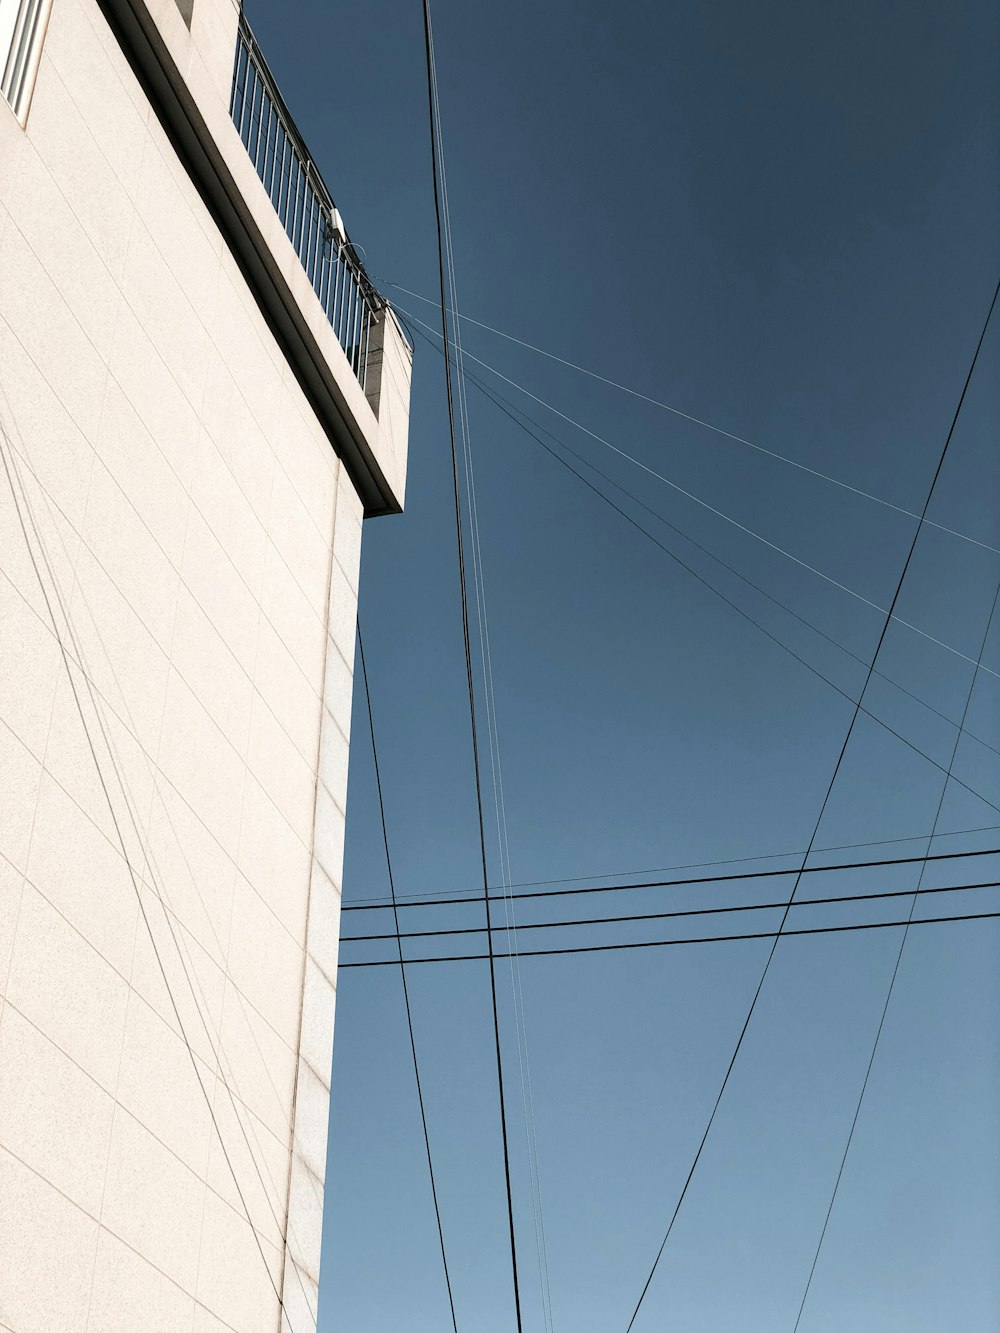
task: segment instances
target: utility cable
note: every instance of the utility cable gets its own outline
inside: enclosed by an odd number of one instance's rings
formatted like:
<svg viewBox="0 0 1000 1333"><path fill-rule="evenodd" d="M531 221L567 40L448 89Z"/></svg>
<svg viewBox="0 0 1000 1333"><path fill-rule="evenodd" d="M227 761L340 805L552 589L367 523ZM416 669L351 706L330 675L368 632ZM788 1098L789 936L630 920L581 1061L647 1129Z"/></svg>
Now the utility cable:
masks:
<svg viewBox="0 0 1000 1333"><path fill-rule="evenodd" d="M358 646L370 733L374 771L388 881L393 900L393 907L400 973L411 1055L441 1257L448 1298L452 1328L457 1333L457 1324L453 1293L446 1252L441 1215L416 1047L408 984L397 910L395 885L388 839L385 809L372 706L359 619L357 623Z"/></svg>
<svg viewBox="0 0 1000 1333"><path fill-rule="evenodd" d="M464 651L469 709L483 889L487 920L490 925L489 886L479 756L462 524L455 411L450 356L444 356L447 401ZM443 345L449 348L445 243L439 170L440 139L439 134L440 115L437 92L432 26L429 0L423 0L422 6L431 144L431 162L437 245ZM514 1214L495 970L491 936L489 934L490 988L501 1128L513 1290L518 1333L523 1333Z"/></svg>
<svg viewBox="0 0 1000 1333"><path fill-rule="evenodd" d="M629 513L618 505L598 487L563 458L522 421L486 386L467 370L466 375L496 406L558 462L639 532L645 536L666 555L777 646L853 705L858 702L853 695L844 690L825 674L781 640L661 541ZM742 574L642 502L635 500L657 519L789 614L867 668L871 664L856 655ZM943 772L944 767L869 709L863 707L862 711L886 731ZM958 726L953 720L877 669L876 674L952 726ZM562 442L556 441L559 445L632 499L632 495L606 474ZM952 774L953 780L995 810L1000 808L979 792ZM996 752L995 747L972 733L967 733L986 748ZM966 655L954 650L963 660ZM441 349L432 344L440 354Z"/></svg>
<svg viewBox="0 0 1000 1333"><path fill-rule="evenodd" d="M812 1285L868 1087L901 965L918 896L927 891L922 888L926 865L925 861L913 894L908 917L903 929L868 1061L845 1144L801 1299L792 1333L798 1331ZM997 586L978 653L981 659L989 638L1000 597L1000 585ZM932 844L948 790L949 780L946 774L941 790L931 834L928 840L928 851ZM963 724L969 710L979 675L978 667L972 674L963 712ZM954 763L961 737L960 730L955 739L948 768Z"/></svg>
<svg viewBox="0 0 1000 1333"><path fill-rule="evenodd" d="M762 903L740 903L732 905L562 920L521 923L521 930L563 929L704 916L778 910L784 908L787 899ZM794 908L864 902L911 897L915 892L920 895L945 894L998 887L997 879L985 881L918 889L888 890L806 899L795 899ZM427 929L410 931L341 936L340 944L486 934L486 927ZM503 927L491 927L497 934Z"/></svg>
<svg viewBox="0 0 1000 1333"><path fill-rule="evenodd" d="M870 663L723 559L629 490L611 476L500 395L491 390L478 376L466 370L465 376L497 407L558 462L586 485L599 497L673 558L673 553L662 546L650 533L614 504L606 494L591 483L534 433L533 427L541 431L562 450L568 453L626 497L722 568L866 669ZM952 726L958 726L955 720L877 668L875 674L922 707ZM1000 757L1000 749L967 729L965 734ZM420 334L440 355L442 350L424 334Z"/></svg>
<svg viewBox="0 0 1000 1333"><path fill-rule="evenodd" d="M929 508L951 444L1000 290L1000 280L998 280L940 455L889 606L861 694L855 706L820 807L801 866L803 871L814 846L862 707L863 700L892 621L895 608L902 591L923 524L923 519ZM726 1070L716 1099L653 1263L627 1326L626 1333L630 1333L649 1288L695 1173L762 991L801 878L801 871L794 883L778 930L773 940L755 992Z"/></svg>
<svg viewBox="0 0 1000 1333"><path fill-rule="evenodd" d="M647 465L508 377L488 363L466 352L468 358L526 396L648 474L767 547L885 616L887 612L884 607L787 550ZM947 643L892 612L890 618L931 642L970 663L974 663L974 659ZM431 327L400 307L407 318L439 337ZM984 666L980 668L1000 678L1000 672Z"/></svg>
<svg viewBox="0 0 1000 1333"><path fill-rule="evenodd" d="M563 459L532 431L519 422L516 417L511 417L519 425L568 470L580 480L600 498L662 551L666 554L677 564L699 582L711 591L732 609L761 633L808 670L833 689L853 706L859 702L853 695L844 690L806 659L796 652L742 608L667 546L650 532L630 514L619 506L570 464ZM932 757L892 727L876 714L862 705L861 711L901 742L941 771L945 772L945 767ZM981 793L952 774L952 780L995 810L1000 810L1000 808ZM956 649L949 649L964 660L974 661ZM984 666L980 668L994 675L1000 675ZM870 664L861 659L862 665L874 667L874 662ZM952 726L956 725L952 719L944 718ZM905 688L897 686L906 694L911 694ZM909 624L895 617L898 623ZM989 748L994 748L985 742L979 741ZM663 522L672 527L673 525L661 518ZM915 696L910 695L919 702L924 703ZM783 603L776 603L786 609ZM931 711L938 713L938 710L932 708ZM798 618L797 613L789 612ZM486 389L487 396L492 396ZM751 584L755 589L758 585ZM831 640L837 647L836 641ZM937 643L942 641L932 640ZM923 634L923 630L917 632ZM771 598L774 602L777 599ZM933 637L925 635L923 637ZM749 580L743 580L749 583ZM830 637L824 634L824 637Z"/></svg>
<svg viewBox="0 0 1000 1333"><path fill-rule="evenodd" d="M559 884L575 883L598 878L619 878L627 875L650 874L723 865L740 864L802 856L802 850L733 858L718 861L689 863L647 869L617 872L605 872L601 875L578 875L545 880L515 882L507 888L531 888ZM816 849L814 854L926 840L927 834L908 837L880 840L862 843L834 845ZM354 898L342 907L341 911L381 910L390 906L382 897ZM434 897L433 891L426 893L396 894L400 906L425 905L423 900ZM994 832L1000 826L993 825L938 833L937 838L963 836L981 832ZM455 897L442 897L440 901L445 904L455 901ZM492 885L490 892L502 891L499 886ZM465 890L453 890L451 894L463 894ZM614 888L626 888L630 885L615 885Z"/></svg>
<svg viewBox="0 0 1000 1333"><path fill-rule="evenodd" d="M467 315L452 311L456 318L476 326L519 346L576 371L586 376L692 423L872 502L911 518L919 517L915 512L837 478L675 407L517 337ZM925 523L969 543L999 555L1000 548L940 523L927 519ZM387 285L429 305L437 307L437 302L397 283L389 282Z"/></svg>
<svg viewBox="0 0 1000 1333"><path fill-rule="evenodd" d="M1000 855L1000 847L920 856L892 858L809 866L802 869L795 867L762 871L728 872L723 874L674 879L641 881L622 885L617 884L555 889L532 890L514 895L517 899L532 899L625 892L632 890L685 887L725 883L775 879L785 877L923 864L932 861L948 861L987 856ZM429 899L411 903L398 903L401 907L418 908L482 903L482 895L454 898ZM347 905L341 911L373 911L390 910L382 907ZM496 895L491 895L491 900L496 900Z"/></svg>
<svg viewBox="0 0 1000 1333"><path fill-rule="evenodd" d="M836 926L801 928L759 932L715 935L680 939L643 941L558 948L520 950L521 958L577 955L757 940L836 934L907 926L907 919L889 921L854 923ZM431 956L406 959L408 966L495 960L502 960L509 955L495 952L489 953ZM999 919L999 911L911 919L910 926ZM399 966L397 959L339 963L339 970Z"/></svg>

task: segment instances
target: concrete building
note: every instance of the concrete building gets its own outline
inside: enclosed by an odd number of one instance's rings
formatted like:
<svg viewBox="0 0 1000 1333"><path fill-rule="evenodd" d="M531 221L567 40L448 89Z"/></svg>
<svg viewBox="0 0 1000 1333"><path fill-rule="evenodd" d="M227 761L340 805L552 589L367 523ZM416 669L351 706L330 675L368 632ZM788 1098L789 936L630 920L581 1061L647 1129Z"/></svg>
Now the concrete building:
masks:
<svg viewBox="0 0 1000 1333"><path fill-rule="evenodd" d="M411 349L368 281L234 0L0 0L0 822L0 1327L15 1333L312 1330L316 1319L358 579L363 517L400 510L405 479Z"/></svg>

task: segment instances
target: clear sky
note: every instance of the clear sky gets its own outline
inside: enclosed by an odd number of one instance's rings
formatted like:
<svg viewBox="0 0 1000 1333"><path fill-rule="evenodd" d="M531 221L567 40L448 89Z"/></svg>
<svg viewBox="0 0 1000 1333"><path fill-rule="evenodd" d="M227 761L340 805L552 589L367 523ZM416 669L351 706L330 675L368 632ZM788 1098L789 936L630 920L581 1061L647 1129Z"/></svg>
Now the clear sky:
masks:
<svg viewBox="0 0 1000 1333"><path fill-rule="evenodd" d="M473 5L436 0L435 28L460 305L470 315L912 511L921 509L1000 270L1000 13L990 0L596 4L589 0ZM531 882L804 849L851 715L851 706L679 568L471 390L470 404L513 879ZM552 1315L558 1333L624 1333L709 1112L769 947L759 941L522 961L521 972ZM801 1333L986 1333L1000 1322L1000 922L923 927L911 933L864 1108L808 1303ZM878 1021L899 936L891 929L782 943L708 1146L635 1330L791 1333ZM441 358L417 341L406 515L366 526L361 607L398 890L408 895L478 886L478 863ZM435 311L388 285L437 293L420 4L378 0L359 6L255 0L248 15L297 120L382 290L429 323ZM342 971L339 987L320 1316L322 1333L440 1333L449 1323L396 968ZM622 449L881 607L893 596L914 521L467 325L466 348ZM415 1022L460 1331L506 1333L514 1329L487 971L474 962L411 969ZM531 414L665 517L864 659L879 639L881 616L523 399ZM820 832L820 847L929 834L943 774L862 716ZM930 517L1000 547L1000 315L990 329ZM933 528L922 532L898 614L975 659L1000 571L1000 555ZM616 495L704 576L848 692L861 689L864 668ZM526 1330L544 1330L509 975L498 969ZM344 898L387 892L362 695L356 693ZM947 715L960 716L973 672L969 662L895 625L879 667ZM938 763L947 763L955 729L876 678L866 702ZM577 900L634 911L781 896L746 885ZM942 832L1000 825L998 810L952 783L942 812ZM997 754L963 738L954 772L1000 806ZM968 728L997 744L1000 678L979 673ZM913 868L838 879L831 893L912 887ZM1000 891L925 900L927 912L1000 909ZM474 907L422 914L409 908L408 925L481 924ZM987 877L996 860L936 869L929 884ZM935 851L999 845L997 831L940 839ZM386 914L352 913L350 928L388 929ZM616 927L564 942L642 937ZM982 660L1000 672L1000 622ZM919 855L921 840L860 854Z"/></svg>

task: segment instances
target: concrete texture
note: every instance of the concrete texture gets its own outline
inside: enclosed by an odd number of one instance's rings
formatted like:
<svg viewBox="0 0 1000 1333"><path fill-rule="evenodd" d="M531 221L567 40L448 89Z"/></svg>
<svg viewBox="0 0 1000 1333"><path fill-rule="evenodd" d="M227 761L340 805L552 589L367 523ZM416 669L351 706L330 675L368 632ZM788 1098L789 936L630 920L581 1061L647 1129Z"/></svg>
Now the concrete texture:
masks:
<svg viewBox="0 0 1000 1333"><path fill-rule="evenodd" d="M228 246L151 108L96 0L55 0L25 128L0 102L0 619L0 772L0 1273L0 1325L11 1330L269 1330L315 1327L363 502ZM268 233L301 308L401 501L405 472L410 352L390 315L379 323L377 395L365 401L279 226ZM194 0L189 29L175 0L157 0L147 10L174 50L263 226L268 202L226 117L238 12L229 0Z"/></svg>

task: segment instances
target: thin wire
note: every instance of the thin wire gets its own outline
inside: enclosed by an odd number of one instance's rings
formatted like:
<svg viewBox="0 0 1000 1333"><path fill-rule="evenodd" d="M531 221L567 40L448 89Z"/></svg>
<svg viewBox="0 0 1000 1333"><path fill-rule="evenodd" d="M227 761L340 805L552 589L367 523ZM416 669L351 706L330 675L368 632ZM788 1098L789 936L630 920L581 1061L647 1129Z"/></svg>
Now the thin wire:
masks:
<svg viewBox="0 0 1000 1333"><path fill-rule="evenodd" d="M788 929L764 932L729 934L668 940L645 941L520 951L520 958L561 956L732 942L820 935L892 928L907 925L905 920L857 923L837 926ZM407 966L442 963L501 960L509 955L494 953L431 956L407 959ZM911 919L908 924L915 926L1000 918L1000 911ZM339 970L349 969L398 966L396 959L340 963Z"/></svg>
<svg viewBox="0 0 1000 1333"><path fill-rule="evenodd" d="M556 929L602 925L615 925L633 922L776 910L786 907L786 899L778 901L699 908L692 908L567 920L521 923L521 930ZM911 897L916 892L923 895L962 892L999 887L997 880L924 888L852 894L795 900L794 908L852 903ZM419 930L413 931L341 936L341 944L350 943L485 934L487 927L468 927ZM496 932L502 928L492 927Z"/></svg>
<svg viewBox="0 0 1000 1333"><path fill-rule="evenodd" d="M487 924L491 924L484 822L465 568L454 401L450 356L444 358L450 444L462 622L480 850ZM440 118L435 71L432 26L429 0L422 0L424 36L431 143L431 162L437 243L443 343L449 347L445 245L439 172L440 143L438 133ZM523 1333L507 1125L495 969L492 959L492 935L488 935L491 1001L500 1114L511 1265L517 1330Z"/></svg>
<svg viewBox="0 0 1000 1333"><path fill-rule="evenodd" d="M865 1073L861 1086L847 1138L795 1321L793 1333L797 1333L808 1298L839 1190L871 1076L900 968L918 896L925 892L922 886L926 865L925 861L913 894L908 918L903 930ZM980 659L986 648L1000 597L1000 585L997 586L979 650ZM949 780L947 775L943 783L928 844L928 851L932 844L947 794ZM973 672L963 711L963 724L969 710L979 675L978 668ZM955 739L949 764L949 770L954 762L961 739L961 729Z"/></svg>
<svg viewBox="0 0 1000 1333"><path fill-rule="evenodd" d="M645 472L749 536L864 604L886 616L887 609L785 549L647 465L508 377L488 363L466 352L468 358L526 396ZM973 664L973 658L893 613L890 619L949 652ZM401 312L410 319L433 334L433 328L406 311ZM1000 672L984 666L980 669L1000 678Z"/></svg>
<svg viewBox="0 0 1000 1333"><path fill-rule="evenodd" d="M804 869L817 837L859 716L862 710L862 703L883 644L887 636L897 602L901 594L923 524L923 519L929 508L951 444L965 399L1000 291L1000 280L998 280L931 482L898 579L860 696L855 706L815 822L799 874L794 882L785 911L771 947L709 1118L656 1256L626 1329L630 1333L650 1285L696 1170L761 994Z"/></svg>
<svg viewBox="0 0 1000 1333"><path fill-rule="evenodd" d="M966 859L972 857L1000 855L1000 847L922 856L889 858L852 862L747 872L728 872L724 874L664 880L639 881L631 884L587 886L564 889L535 890L514 895L518 899L550 898L586 894L602 894L661 888L684 887L785 877L922 864L926 861ZM410 908L448 906L483 902L481 895L458 898L434 899L399 905ZM389 908L377 907L346 907L341 910L381 911ZM806 854L799 852L800 859Z"/></svg>
<svg viewBox="0 0 1000 1333"><path fill-rule="evenodd" d="M558 447L571 455L660 522L731 574L866 669L870 663L857 654L699 542L688 533L635 495L608 473L604 471L506 399L496 394L478 377L467 371L466 375L485 396L559 463L590 488L598 496L634 524L634 520L617 507L601 490L592 484L534 433L532 426L546 434ZM950 725L957 726L955 720L877 668L875 674L899 691ZM995 754L1000 755L1000 750L973 732L966 730L966 734ZM441 349L422 332L421 337L441 355ZM656 538L640 525L634 525L657 545Z"/></svg>
<svg viewBox="0 0 1000 1333"><path fill-rule="evenodd" d="M718 865L742 864L762 860L771 860L804 855L800 849L795 851L734 858L718 861L690 863L620 872L605 872L600 875L583 875L544 880L515 882L510 888L526 888L555 884L572 883L599 878L615 878L639 874L650 874ZM844 850L924 840L927 834L853 844L842 844L816 849L814 854L838 850ZM352 899L341 911L379 910L389 905L382 897ZM400 905L425 905L421 900L432 897L434 892L422 893L396 894ZM937 834L937 838L963 836L980 832L995 831L1000 825L992 825ZM441 901L449 904L454 899L445 897ZM442 891L461 894L466 890ZM631 885L618 885L614 888L627 888ZM493 892L501 886L490 886Z"/></svg>
<svg viewBox="0 0 1000 1333"><path fill-rule="evenodd" d="M470 525L473 579L479 636L494 805L502 886L510 880L510 854L503 783L498 717L496 707L483 559L482 555L470 420L467 401L460 322L455 322L453 338L457 376L459 418ZM537 1144L523 991L517 957L517 925L512 904L504 891L504 913L508 950L513 954L509 967L522 1107L525 1129L533 1224L543 1320L549 1333L552 1327L551 1301L540 1182L537 1160ZM442 125L439 112L437 134L445 245L453 309L458 307L458 289L452 237ZM437 85L436 58L432 50L435 89Z"/></svg>
<svg viewBox="0 0 1000 1333"><path fill-rule="evenodd" d="M411 1054L440 1250L453 1330L457 1333L457 1324L453 1293L446 1252L441 1215L417 1054L408 985L396 904L395 885L388 839L383 793L370 692L359 618L357 624L358 646L370 733L375 777L388 880L392 896L400 972Z"/></svg>
<svg viewBox="0 0 1000 1333"><path fill-rule="evenodd" d="M917 514L880 496L873 494L789 457L627 386L467 315L452 311L456 317L631 396L731 440L907 517L918 518ZM999 555L1000 549L960 531L928 519L927 524L969 543ZM436 308L439 303L397 283L391 282L387 285Z"/></svg>
<svg viewBox="0 0 1000 1333"><path fill-rule="evenodd" d="M548 452L607 504L694 578L705 586L761 633L853 705L860 702L768 630L639 523L635 518L617 505L597 487L557 454L542 440L520 422L512 418ZM882 720L877 714L862 706L861 711L880 726L944 773L945 767ZM952 775L953 780L995 810L1000 808L975 789ZM974 661L958 650L950 649L965 660ZM874 661L869 665L869 674L874 673L875 665ZM1000 675L983 665L982 670ZM898 623L909 624L896 618ZM949 719L950 725L957 725Z"/></svg>

